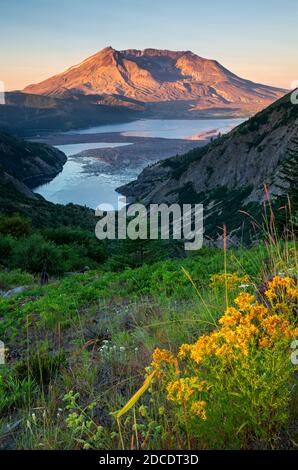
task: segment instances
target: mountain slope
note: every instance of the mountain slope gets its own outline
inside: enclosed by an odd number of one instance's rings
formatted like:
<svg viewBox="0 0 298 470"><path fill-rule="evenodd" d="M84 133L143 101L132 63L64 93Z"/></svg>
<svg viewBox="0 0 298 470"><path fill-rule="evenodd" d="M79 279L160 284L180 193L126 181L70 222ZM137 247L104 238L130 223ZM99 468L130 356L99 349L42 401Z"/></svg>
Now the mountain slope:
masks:
<svg viewBox="0 0 298 470"><path fill-rule="evenodd" d="M270 193L277 196L280 192L279 184L279 173L282 163L287 157L294 140L298 133L298 106L293 106L288 95L236 128L228 134L202 148L195 149L187 154L165 160L145 169L137 180L118 189L121 193L133 199L137 198L141 199L146 203L204 203L206 219L205 226L207 234L216 235L220 226L224 223L228 223L229 228L233 230L241 225L243 219L238 211L243 208L250 209L254 211L260 209L260 204L264 198L264 183L268 186Z"/></svg>
<svg viewBox="0 0 298 470"><path fill-rule="evenodd" d="M0 131L0 184L9 185L27 197L35 198L36 197L26 185L31 179L52 178L60 172L67 159L63 152L48 145L35 143L24 141L4 131Z"/></svg>
<svg viewBox="0 0 298 470"><path fill-rule="evenodd" d="M33 226L39 229L45 227L54 227L67 226L80 227L93 233L96 221L94 215L94 211L88 208L73 204L64 205L54 204L46 200L39 195L33 193L27 185L28 178L37 177L50 178L56 175L61 170L63 165L66 160L66 156L58 150L48 145L33 143L21 140L12 135L0 130L0 215L20 214L31 220Z"/></svg>
<svg viewBox="0 0 298 470"><path fill-rule="evenodd" d="M57 75L37 84L28 86L23 90L27 93L58 96L71 93L90 94L114 94L148 103L149 110L155 103L176 102L188 102L188 111L192 113L212 108L214 112L229 108L231 113L238 111L246 114L250 114L265 107L283 95L285 91L281 89L259 84L240 78L225 68L215 60L209 60L198 56L190 51L173 51L153 49L146 49L142 51L133 49L120 51L107 47L80 63Z"/></svg>

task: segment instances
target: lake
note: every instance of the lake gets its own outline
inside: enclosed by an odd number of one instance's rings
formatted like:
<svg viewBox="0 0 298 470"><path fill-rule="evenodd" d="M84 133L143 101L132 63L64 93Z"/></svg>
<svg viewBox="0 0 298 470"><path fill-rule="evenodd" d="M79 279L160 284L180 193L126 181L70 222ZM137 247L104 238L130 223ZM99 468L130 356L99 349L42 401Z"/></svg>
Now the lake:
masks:
<svg viewBox="0 0 298 470"><path fill-rule="evenodd" d="M68 134L92 134L114 132L118 132L127 136L152 137L158 137L174 139L181 139L190 138L196 134L210 130L215 129L222 133L228 132L231 129L244 121L244 119L217 119L183 120L169 120L147 119L143 119L127 123L115 124L92 127L75 131L68 132Z"/></svg>
<svg viewBox="0 0 298 470"><path fill-rule="evenodd" d="M132 168L128 171L111 172L107 169L98 174L92 174L86 170L86 164L93 159L85 154L80 157L73 157L78 153L94 149L114 148L131 144L129 143L89 142L91 143L79 143L55 146L67 155L68 159L61 173L49 182L40 185L33 190L52 202L61 204L74 203L94 208L101 204L117 206L119 194L114 189L136 178L141 168ZM162 120L152 120L146 119L127 123L107 125L67 132L68 135L89 134L116 133L127 136L135 136L148 138L183 139L190 139L195 140L197 135L213 130L217 132L225 133L241 123L243 119Z"/></svg>
<svg viewBox="0 0 298 470"><path fill-rule="evenodd" d="M68 158L61 172L51 181L38 186L34 191L50 201L55 203L64 204L73 203L87 206L91 208L96 208L99 203L113 204L114 208L117 204L119 194L114 189L127 182L127 178L121 177L121 174L117 175L103 174L94 176L84 172L82 161L72 158L72 156L86 150L98 148L109 148L130 145L125 143L99 143L69 144L55 147L64 152ZM89 160L85 156L84 161Z"/></svg>

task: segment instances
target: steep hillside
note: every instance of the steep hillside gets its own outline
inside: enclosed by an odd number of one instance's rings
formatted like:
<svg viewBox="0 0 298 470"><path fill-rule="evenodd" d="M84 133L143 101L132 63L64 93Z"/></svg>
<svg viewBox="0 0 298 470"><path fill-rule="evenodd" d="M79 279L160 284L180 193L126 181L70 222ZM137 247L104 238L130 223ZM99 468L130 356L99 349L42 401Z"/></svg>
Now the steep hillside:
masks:
<svg viewBox="0 0 298 470"><path fill-rule="evenodd" d="M293 106L288 95L241 125L226 135L204 147L196 149L182 156L175 157L165 160L145 169L137 180L119 189L121 193L134 198L141 198L147 203L175 202L186 203L204 202L206 220L205 225L207 234L217 235L219 226L226 222L231 230L241 226L242 219L238 211L243 208L255 210L260 208L260 204L264 197L264 184L267 185L271 194L279 194L278 176L281 163L286 158L298 131L298 106Z"/></svg>
<svg viewBox="0 0 298 470"><path fill-rule="evenodd" d="M107 47L80 63L57 75L37 84L28 86L23 90L27 93L56 96L66 96L70 94L114 94L148 103L147 109L170 110L166 102L175 102L177 106L176 111L183 105L191 115L206 110L212 109L214 114L220 114L229 109L230 114L241 114L249 115L263 108L284 94L284 90L255 83L241 78L231 72L216 61L203 58L189 51L174 51L154 49L117 51L111 47Z"/></svg>
<svg viewBox="0 0 298 470"><path fill-rule="evenodd" d="M27 185L31 178L46 177L50 178L56 175L61 169L66 160L66 156L58 150L45 144L41 144L33 143L21 140L10 134L0 131L0 214L12 215L17 213L30 220L33 226L37 228L67 226L78 227L93 232L95 224L94 211L85 207L73 204L69 204L66 206L51 203L47 201L39 195L34 194Z"/></svg>
<svg viewBox="0 0 298 470"><path fill-rule="evenodd" d="M8 201L9 197L13 197L13 198L17 197L21 199L25 197L29 199L38 199L38 197L30 190L28 186L23 183L19 180L3 170L0 165L0 193L2 192L4 197L3 201L0 195L0 212L5 211L6 203L10 201ZM13 203L14 207L16 205Z"/></svg>
<svg viewBox="0 0 298 470"><path fill-rule="evenodd" d="M66 161L66 157L63 152L47 145L34 143L21 140L6 132L0 131L0 165L5 172L22 182L29 181L33 178L52 178L62 170L63 165Z"/></svg>

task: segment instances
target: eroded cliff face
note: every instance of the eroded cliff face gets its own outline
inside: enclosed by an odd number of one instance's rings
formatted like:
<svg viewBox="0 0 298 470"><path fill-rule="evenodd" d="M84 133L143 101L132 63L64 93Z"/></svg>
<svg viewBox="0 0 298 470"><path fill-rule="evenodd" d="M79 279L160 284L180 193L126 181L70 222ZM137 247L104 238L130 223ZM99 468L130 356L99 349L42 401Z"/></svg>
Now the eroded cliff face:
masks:
<svg viewBox="0 0 298 470"><path fill-rule="evenodd" d="M153 105L158 103L177 102L177 106L181 106L178 102L188 103L187 111L191 114L212 108L217 114L221 110L228 110L232 113L242 113L249 115L263 108L283 95L286 91L276 88L259 84L240 78L225 68L216 61L203 58L189 51L174 51L153 49L137 50L133 49L120 51L107 47L80 63L57 75L37 84L31 85L25 88L25 92L51 96L63 95L67 93L119 95Z"/></svg>
<svg viewBox="0 0 298 470"><path fill-rule="evenodd" d="M241 125L228 134L214 141L202 148L195 149L184 155L165 160L145 169L140 175L137 180L118 189L121 193L133 199L140 199L147 203L196 203L201 202L205 205L206 217L214 220L213 226L225 223L232 218L237 222L235 214L239 210L254 206L259 206L265 196L264 185L266 185L273 198L280 193L279 182L279 171L283 160L287 158L288 151L298 134L298 106L293 106L288 95Z"/></svg>

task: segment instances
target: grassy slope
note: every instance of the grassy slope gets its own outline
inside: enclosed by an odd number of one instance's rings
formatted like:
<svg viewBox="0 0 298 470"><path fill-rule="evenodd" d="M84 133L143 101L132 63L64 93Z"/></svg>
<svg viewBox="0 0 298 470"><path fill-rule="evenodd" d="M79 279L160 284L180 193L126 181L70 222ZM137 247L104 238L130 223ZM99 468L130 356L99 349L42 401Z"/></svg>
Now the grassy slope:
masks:
<svg viewBox="0 0 298 470"><path fill-rule="evenodd" d="M145 367L149 364L152 351L157 346L176 350L182 342L192 342L200 334L214 327L214 321L221 315L224 308L224 291L212 291L209 287L210 275L223 271L224 259L222 250L202 250L188 259L162 262L119 273L95 271L60 280L42 288L35 284L26 292L8 299L0 299L0 335L9 351L8 371L23 380L28 376L30 363L30 373L39 385L32 393L29 403L23 390L21 399L16 390L11 392L8 405L0 392L0 410L2 407L2 446L61 448L73 447L74 443L71 436L57 420L57 409L63 406L62 396L70 390L79 391L81 407L96 399L95 413L101 424L113 431L115 424L109 413L120 408L131 395L142 381ZM261 246L250 250L230 251L228 257L228 272L248 273L254 283L259 284L265 271L272 272L272 267L268 266L268 252ZM47 412L46 434L38 428L31 434L21 422L14 435L6 432L5 422L26 419L29 407L30 414L36 407ZM182 266L190 272L197 288L198 294L181 271ZM118 440L110 436L106 444L108 449L117 445ZM46 378L49 374L51 385L49 389ZM103 348L106 340L110 346L107 350Z"/></svg>
<svg viewBox="0 0 298 470"><path fill-rule="evenodd" d="M81 309L87 314L95 305L109 303L142 302L142 298L163 303L193 301L195 293L188 280L183 276L182 267L190 272L197 286L204 292L207 288L212 274L223 271L223 252L219 249L202 249L200 252L184 260L173 260L156 263L150 266L146 265L136 269L127 269L121 273L98 271L93 271L56 281L45 287L34 286L28 291L20 296L1 300L1 307L2 323L0 329L2 336L8 334L8 325L12 326L14 332L17 328L15 322L16 316L21 319L34 313L36 323L45 326L58 322L62 325L68 327ZM229 257L229 271L245 272L254 278L255 282L260 282L261 278L260 267L266 260L267 253L264 248L259 247L249 250L231 250ZM13 311L13 315L8 314Z"/></svg>

